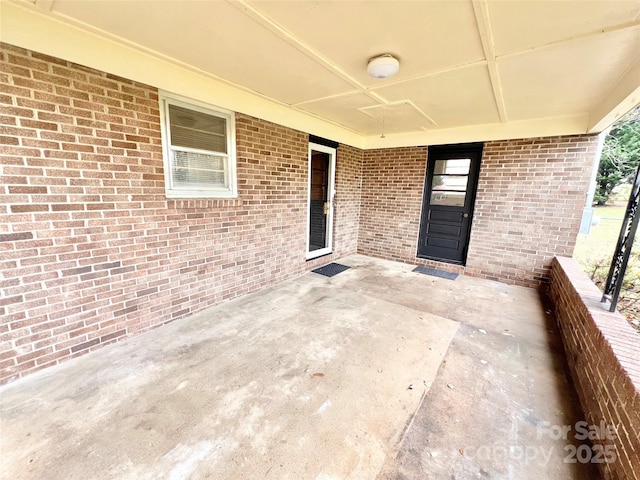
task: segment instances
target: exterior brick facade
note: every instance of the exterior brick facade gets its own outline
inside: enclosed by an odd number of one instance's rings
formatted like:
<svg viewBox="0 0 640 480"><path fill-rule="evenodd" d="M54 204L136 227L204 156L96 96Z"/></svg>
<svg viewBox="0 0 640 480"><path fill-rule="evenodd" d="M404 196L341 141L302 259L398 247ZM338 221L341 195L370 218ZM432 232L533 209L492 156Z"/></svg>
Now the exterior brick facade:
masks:
<svg viewBox="0 0 640 480"><path fill-rule="evenodd" d="M359 149L345 145L340 145L337 158L338 162L336 170L334 206L334 257L337 258L357 252L361 206L361 190L363 171L362 167L363 161L363 151Z"/></svg>
<svg viewBox="0 0 640 480"><path fill-rule="evenodd" d="M640 345L638 335L618 312L610 313L600 301L601 292L573 260L568 258L555 258L552 265L550 292L555 305L557 318L574 384L588 423L594 425L606 424L615 427L615 439L601 438L594 440L594 444L615 446L615 461L599 464L606 479L640 479L640 389Z"/></svg>
<svg viewBox="0 0 640 480"><path fill-rule="evenodd" d="M308 134L240 114L236 115L238 200L167 200L165 196L157 89L4 44L0 50L0 146L2 153L0 220L1 277L0 316L0 380L6 381L104 345L290 277L339 256L355 253L359 218L362 151L348 147L339 147L336 174L335 255L305 262Z"/></svg>
<svg viewBox="0 0 640 480"><path fill-rule="evenodd" d="M427 147L373 150L365 152L362 195L363 201L358 249L360 253L404 262L436 266L442 269L535 288L548 277L553 254L572 256L597 149L597 135L585 135L488 142L484 146L466 267L452 265L416 258L423 189L427 160Z"/></svg>
<svg viewBox="0 0 640 480"><path fill-rule="evenodd" d="M427 153L427 147L409 147L405 148L367 150L364 155L363 171L362 204L358 249L359 253L409 263L416 262L416 253Z"/></svg>
<svg viewBox="0 0 640 480"><path fill-rule="evenodd" d="M572 256L585 202L597 150L598 135L538 138L485 143L484 147L466 269L465 273L486 278L526 286L539 286L540 280L549 278L549 269L554 255Z"/></svg>

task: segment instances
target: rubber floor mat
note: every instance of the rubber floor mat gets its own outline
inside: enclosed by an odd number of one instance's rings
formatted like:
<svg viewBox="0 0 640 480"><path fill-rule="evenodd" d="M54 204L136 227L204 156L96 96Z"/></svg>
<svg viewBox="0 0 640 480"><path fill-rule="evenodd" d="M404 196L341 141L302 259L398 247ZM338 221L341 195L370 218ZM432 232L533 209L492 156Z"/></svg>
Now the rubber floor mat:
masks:
<svg viewBox="0 0 640 480"><path fill-rule="evenodd" d="M332 277L350 268L351 267L336 263L331 263L315 269L311 271L327 277Z"/></svg>
<svg viewBox="0 0 640 480"><path fill-rule="evenodd" d="M454 280L457 278L458 274L435 269L423 266L418 266L412 271L424 274L447 279Z"/></svg>

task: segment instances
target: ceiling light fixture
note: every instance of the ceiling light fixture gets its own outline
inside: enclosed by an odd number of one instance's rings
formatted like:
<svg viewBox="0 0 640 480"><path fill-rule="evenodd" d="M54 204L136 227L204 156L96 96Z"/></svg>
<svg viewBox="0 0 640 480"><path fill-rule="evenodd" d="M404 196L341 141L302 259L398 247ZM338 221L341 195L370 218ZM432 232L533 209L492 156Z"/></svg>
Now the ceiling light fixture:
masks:
<svg viewBox="0 0 640 480"><path fill-rule="evenodd" d="M372 78L387 78L396 74L399 69L399 60L390 54L383 54L370 59L367 66L367 71Z"/></svg>

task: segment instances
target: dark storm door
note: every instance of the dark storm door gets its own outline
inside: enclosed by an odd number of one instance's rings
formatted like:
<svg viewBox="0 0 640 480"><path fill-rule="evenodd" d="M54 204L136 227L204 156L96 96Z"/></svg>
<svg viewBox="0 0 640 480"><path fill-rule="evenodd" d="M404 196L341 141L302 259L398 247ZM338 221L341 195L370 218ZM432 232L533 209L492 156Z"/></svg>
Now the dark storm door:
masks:
<svg viewBox="0 0 640 480"><path fill-rule="evenodd" d="M438 146L429 147L426 177L417 256L421 258L433 259L458 264L465 264L481 157L482 153L482 143Z"/></svg>

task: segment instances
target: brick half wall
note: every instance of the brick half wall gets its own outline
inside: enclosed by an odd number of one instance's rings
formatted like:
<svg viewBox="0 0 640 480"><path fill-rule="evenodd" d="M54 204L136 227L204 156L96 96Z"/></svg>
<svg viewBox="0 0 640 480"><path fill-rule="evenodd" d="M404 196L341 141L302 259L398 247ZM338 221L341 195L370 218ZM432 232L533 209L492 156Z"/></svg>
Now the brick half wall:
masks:
<svg viewBox="0 0 640 480"><path fill-rule="evenodd" d="M557 257L552 261L550 294L555 306L556 314L574 384L587 422L591 425L600 425L601 421L616 428L615 440L594 440L594 444L615 444L617 458L614 462L599 464L606 479L640 480L640 337L619 313L608 312L608 306L600 302L602 294L589 278L580 268L573 259Z"/></svg>

